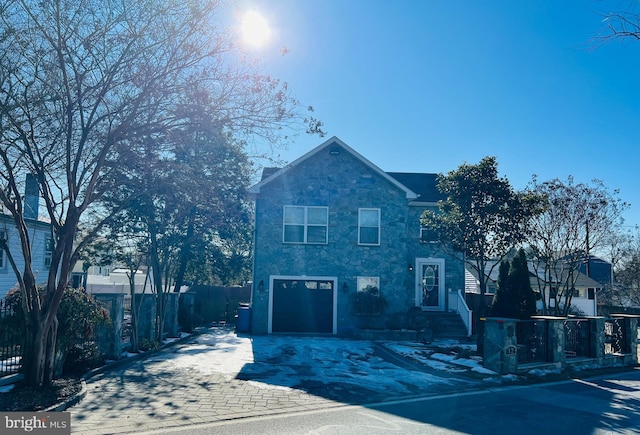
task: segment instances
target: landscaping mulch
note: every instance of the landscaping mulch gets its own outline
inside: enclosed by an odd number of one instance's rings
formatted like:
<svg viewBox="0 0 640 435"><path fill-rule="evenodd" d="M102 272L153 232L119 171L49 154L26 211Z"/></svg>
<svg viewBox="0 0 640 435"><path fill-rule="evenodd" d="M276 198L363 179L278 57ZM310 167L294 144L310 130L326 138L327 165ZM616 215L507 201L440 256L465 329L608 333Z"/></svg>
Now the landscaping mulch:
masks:
<svg viewBox="0 0 640 435"><path fill-rule="evenodd" d="M10 412L29 411L41 411L49 407L62 402L73 397L81 391L82 387L82 383L80 377L62 377L52 381L52 385L40 387L32 387L22 381L17 382L10 391L0 393L0 411Z"/></svg>

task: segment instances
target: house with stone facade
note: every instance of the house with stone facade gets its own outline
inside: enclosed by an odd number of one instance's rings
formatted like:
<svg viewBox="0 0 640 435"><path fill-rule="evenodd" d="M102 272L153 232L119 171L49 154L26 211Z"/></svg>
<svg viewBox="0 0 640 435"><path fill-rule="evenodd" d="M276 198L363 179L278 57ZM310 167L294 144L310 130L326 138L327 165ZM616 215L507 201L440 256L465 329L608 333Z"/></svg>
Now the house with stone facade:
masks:
<svg viewBox="0 0 640 435"><path fill-rule="evenodd" d="M281 333L310 333L348 335L363 329L398 329L407 326L408 313L419 311L443 316L452 315L462 324L459 311L466 322L470 316L463 299L464 266L461 261L447 255L420 225L420 216L424 210L435 207L441 196L436 188L436 174L385 172L339 139L333 137L283 168L265 168L261 181L250 189L255 201L255 221L253 283L251 305L251 329L254 334Z"/></svg>

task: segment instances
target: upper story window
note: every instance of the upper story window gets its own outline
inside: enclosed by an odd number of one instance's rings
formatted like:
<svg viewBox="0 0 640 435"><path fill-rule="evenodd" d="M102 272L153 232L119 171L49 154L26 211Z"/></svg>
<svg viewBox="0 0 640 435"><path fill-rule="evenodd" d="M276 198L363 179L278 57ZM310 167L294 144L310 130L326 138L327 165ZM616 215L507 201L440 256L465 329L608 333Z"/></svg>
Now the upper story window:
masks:
<svg viewBox="0 0 640 435"><path fill-rule="evenodd" d="M424 243L434 243L438 241L438 239L436 231L432 229L424 227L420 227L420 241Z"/></svg>
<svg viewBox="0 0 640 435"><path fill-rule="evenodd" d="M6 261L5 260L5 253L3 248L0 248L0 269L4 269ZM0 240L5 241L6 241L7 235L5 231L4 230L0 230Z"/></svg>
<svg viewBox="0 0 640 435"><path fill-rule="evenodd" d="M283 233L283 242L288 243L326 244L328 235L328 207L308 206L284 206Z"/></svg>
<svg viewBox="0 0 640 435"><path fill-rule="evenodd" d="M358 225L358 244L363 245L380 245L380 209L368 208L359 208Z"/></svg>
<svg viewBox="0 0 640 435"><path fill-rule="evenodd" d="M44 261L45 267L48 268L51 266L52 261L52 257L54 246L53 238L49 237L48 236L45 240L45 244Z"/></svg>

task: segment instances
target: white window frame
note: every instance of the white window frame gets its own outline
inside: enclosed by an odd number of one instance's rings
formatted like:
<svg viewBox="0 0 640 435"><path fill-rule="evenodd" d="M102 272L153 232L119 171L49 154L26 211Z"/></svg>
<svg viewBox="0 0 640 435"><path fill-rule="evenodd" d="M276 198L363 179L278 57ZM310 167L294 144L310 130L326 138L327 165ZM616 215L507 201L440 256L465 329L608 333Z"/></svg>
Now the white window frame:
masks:
<svg viewBox="0 0 640 435"><path fill-rule="evenodd" d="M44 265L46 269L50 268L52 261L52 257L54 249L54 242L53 237L49 236L45 236L44 249Z"/></svg>
<svg viewBox="0 0 640 435"><path fill-rule="evenodd" d="M381 232L381 208L358 208L358 245L367 246L380 246ZM369 243L361 241L361 228L375 228L371 226L365 226L361 225L361 217L363 211L377 211L377 243Z"/></svg>
<svg viewBox="0 0 640 435"><path fill-rule="evenodd" d="M357 276L357 291L364 291L369 286L377 287L380 291L380 277L366 276Z"/></svg>
<svg viewBox="0 0 640 435"><path fill-rule="evenodd" d="M283 238L283 243L290 244L328 244L328 234L329 212L327 206L303 206L285 205L283 209L283 228L282 232ZM302 223L303 229L303 241L286 241L286 231L287 225L299 225L301 224L287 223L286 219L288 208L300 208L304 210L304 222ZM316 241L308 242L308 229L311 227L325 227L325 240L322 242ZM321 209L325 211L326 219L325 224L309 223L309 209Z"/></svg>
<svg viewBox="0 0 640 435"><path fill-rule="evenodd" d="M6 257L4 249L0 248L0 270L2 270L6 268L6 261L5 259ZM7 237L7 233L4 229L0 229L0 239L6 239Z"/></svg>
<svg viewBox="0 0 640 435"><path fill-rule="evenodd" d="M422 226L421 225L420 230L419 239L421 243L438 243L438 242L437 238L433 240L428 239L424 234L430 232L428 231L434 232L436 231L434 231Z"/></svg>

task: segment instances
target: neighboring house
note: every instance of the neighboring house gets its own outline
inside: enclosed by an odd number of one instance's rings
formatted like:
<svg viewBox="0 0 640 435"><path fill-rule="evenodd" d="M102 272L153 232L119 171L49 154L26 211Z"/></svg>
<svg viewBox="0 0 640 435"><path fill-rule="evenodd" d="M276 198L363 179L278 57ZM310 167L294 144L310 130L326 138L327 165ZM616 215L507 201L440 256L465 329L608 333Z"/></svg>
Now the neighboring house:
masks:
<svg viewBox="0 0 640 435"><path fill-rule="evenodd" d="M589 316L593 316L597 315L597 294L601 289L603 285L579 271L576 271L575 293L572 298L571 304L574 309ZM555 289L557 284L548 285L545 280L541 272L537 272L540 278L536 278L536 271L533 263L529 261L528 264L531 288L538 294L538 310L542 308L540 292L539 291L540 285L544 285L547 307L555 307L560 301L555 299ZM467 265L465 269L465 292L468 294L480 294L478 275L476 270ZM487 285L487 294L495 294L499 271L499 265L497 265L489 272L491 268L496 262L492 261L487 264L484 275L488 276ZM561 276L563 272L558 271L556 275Z"/></svg>
<svg viewBox="0 0 640 435"><path fill-rule="evenodd" d="M53 242L51 228L51 224L38 218L38 187L33 177L28 176L26 182L24 219L29 230L33 256L32 263L33 270L36 275L36 283L42 283L46 281L53 251ZM12 257L21 273L24 269L24 261L19 236L12 217L0 207L0 238L5 239ZM0 249L0 298L4 298L7 292L16 286L18 281L13 269L9 263L7 253Z"/></svg>
<svg viewBox="0 0 640 435"><path fill-rule="evenodd" d="M369 326L394 328L413 306L425 311L443 312L462 308L461 296L464 285L464 268L462 262L445 254L438 244L429 240L429 234L420 229L420 216L425 209L434 208L441 197L436 188L436 174L386 173L337 138L333 137L285 167L264 169L262 181L249 189L255 198L255 232L252 301L252 332L257 334L274 333L320 333L346 335L355 329Z"/></svg>
<svg viewBox="0 0 640 435"><path fill-rule="evenodd" d="M588 276L599 283L603 286L612 285L613 283L613 268L612 264L598 257L589 254L588 259L585 258L579 268L580 272Z"/></svg>

